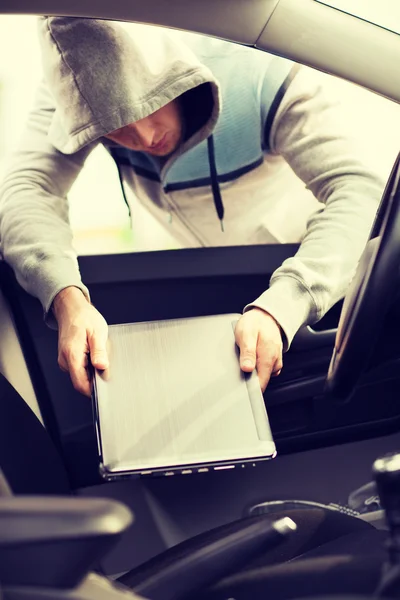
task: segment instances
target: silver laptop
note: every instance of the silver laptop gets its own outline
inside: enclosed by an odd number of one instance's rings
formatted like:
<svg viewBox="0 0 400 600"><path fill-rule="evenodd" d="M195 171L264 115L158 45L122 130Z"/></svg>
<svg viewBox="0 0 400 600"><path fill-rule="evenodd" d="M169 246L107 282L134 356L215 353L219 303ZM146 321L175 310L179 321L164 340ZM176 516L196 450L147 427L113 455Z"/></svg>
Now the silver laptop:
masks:
<svg viewBox="0 0 400 600"><path fill-rule="evenodd" d="M240 371L238 350L235 343L234 328L240 314L223 315L109 326L110 371L95 373L93 394L95 419L102 475L108 479L131 475L173 474L178 473L186 474L239 467L275 457L276 451L262 394L256 373L245 375Z"/></svg>

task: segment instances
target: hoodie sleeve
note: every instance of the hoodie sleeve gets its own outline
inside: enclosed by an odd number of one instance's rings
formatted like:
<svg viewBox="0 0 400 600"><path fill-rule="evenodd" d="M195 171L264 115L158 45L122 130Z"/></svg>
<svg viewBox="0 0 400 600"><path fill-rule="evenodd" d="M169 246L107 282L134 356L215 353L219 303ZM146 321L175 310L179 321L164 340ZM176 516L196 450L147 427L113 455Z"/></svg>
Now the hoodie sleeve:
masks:
<svg viewBox="0 0 400 600"><path fill-rule="evenodd" d="M268 290L243 310L247 311L253 307L262 308L272 315L280 325L285 335L285 347L286 351L298 329L303 325L317 321L338 301L343 298L350 283L367 240L384 188L384 180L374 171L371 158L363 151L361 140L350 134L350 128L340 105L333 97L334 88L325 87L326 76L304 67L297 73L285 94L273 122L270 135L270 147L272 152L283 157L306 186L323 205L308 221L306 232L297 254L287 260L273 273Z"/></svg>
<svg viewBox="0 0 400 600"><path fill-rule="evenodd" d="M5 260L12 266L22 287L41 301L46 315L56 294L67 286L76 286L89 298L88 289L82 284L77 259L72 244L72 233L69 222L67 194L82 168L86 158L94 146L87 147L72 155L65 155L56 150L46 138L54 112L54 104L45 84L40 85L33 109L29 115L19 148L12 158L0 187L0 234L1 250Z"/></svg>

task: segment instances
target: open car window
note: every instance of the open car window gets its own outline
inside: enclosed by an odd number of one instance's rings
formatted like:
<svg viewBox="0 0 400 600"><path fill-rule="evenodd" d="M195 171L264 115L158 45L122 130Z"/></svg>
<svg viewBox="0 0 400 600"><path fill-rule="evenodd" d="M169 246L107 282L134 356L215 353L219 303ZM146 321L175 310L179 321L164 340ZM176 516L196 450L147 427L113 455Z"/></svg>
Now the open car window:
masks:
<svg viewBox="0 0 400 600"><path fill-rule="evenodd" d="M90 156L69 195L70 219L74 235L75 248L80 255L91 255L149 250L167 250L183 247L172 237L167 214L164 222L157 221L143 206L132 197L132 219L124 202L115 165L108 153L99 145ZM42 77L41 60L37 35L37 16L0 16L0 18L0 50L3 56L11 57L0 64L0 179L8 158L17 147L37 87ZM326 83L338 97L343 105L347 126L356 128L373 154L376 166L386 180L398 150L399 130L399 107L393 102L380 97L357 86L322 73ZM312 195L291 172L276 187L277 209L272 216L266 213L265 219L273 237L281 243L297 243L301 237L298 230L306 224L308 211L318 208ZM287 237L280 237L280 227L284 227ZM288 205L284 203L285 197L289 204L293 200L293 207L288 210ZM341 0L332 0L332 4L341 4ZM222 186L223 194L229 183Z"/></svg>

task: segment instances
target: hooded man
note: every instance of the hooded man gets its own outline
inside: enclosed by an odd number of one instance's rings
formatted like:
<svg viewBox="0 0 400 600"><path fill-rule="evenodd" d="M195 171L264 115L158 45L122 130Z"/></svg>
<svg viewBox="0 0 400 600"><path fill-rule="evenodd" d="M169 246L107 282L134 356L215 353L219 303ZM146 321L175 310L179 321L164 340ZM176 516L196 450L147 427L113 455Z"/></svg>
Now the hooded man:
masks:
<svg viewBox="0 0 400 600"><path fill-rule="evenodd" d="M282 352L288 349L299 326L319 320L345 293L365 244L384 185L364 159L343 126L338 105L324 89L324 76L272 55L212 38L137 25L124 26L118 23L78 18L44 17L39 20L44 76L19 149L7 171L0 193L0 239L4 258L14 269L20 285L39 298L49 321L54 314L59 328L59 365L70 373L74 387L86 395L91 393L87 366L89 353L92 364L102 370L109 365L106 351L107 323L90 302L89 291L81 281L68 218L67 194L95 145L103 144L118 166L124 197L129 204L129 191L185 246L260 244L277 240L265 224L267 214L272 219L277 206L273 205L274 177L290 167L320 203L305 210L306 230L296 234L303 240L297 253L276 270L266 291L257 299L250 298L236 329L241 369L251 371L257 366L262 388L282 369Z"/></svg>

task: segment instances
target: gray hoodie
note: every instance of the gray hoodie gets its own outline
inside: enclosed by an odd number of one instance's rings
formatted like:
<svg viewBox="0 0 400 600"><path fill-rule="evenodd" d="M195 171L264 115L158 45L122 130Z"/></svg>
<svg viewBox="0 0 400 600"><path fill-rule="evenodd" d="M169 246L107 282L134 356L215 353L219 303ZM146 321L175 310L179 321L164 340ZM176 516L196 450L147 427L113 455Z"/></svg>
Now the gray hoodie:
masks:
<svg viewBox="0 0 400 600"><path fill-rule="evenodd" d="M66 286L78 286L89 299L89 292L81 281L68 220L68 192L93 148L100 142L113 152L104 135L148 115L184 93L207 87L212 102L200 125L164 163L158 165L145 156L127 154L119 166L126 182L125 191L132 189L136 197L166 227L165 210L173 214L171 230L183 246L259 244L272 237L264 234L266 222L273 222L280 209L270 198L274 175L289 178L289 165L321 204L309 205L303 219L309 221L299 251L273 274L269 289L246 307L258 306L268 311L284 329L286 350L300 325L318 320L346 291L367 238L384 184L362 157L357 146L344 129L336 101L324 92L324 79L305 67L295 72L290 63L260 52L216 40L137 25L126 26L93 20L52 17L39 19L44 75L19 148L8 169L0 191L0 241L4 258L11 264L22 287L40 299L47 315L56 294ZM196 168L212 134L217 144L217 180L225 207L225 233L221 233L208 181L194 177L181 186L182 172ZM283 98L270 114L283 77L285 83ZM242 108L252 107L253 120L248 122ZM250 130L256 128L247 140L241 132ZM218 149L221 138L227 149ZM281 241L296 241L283 235ZM226 75L230 59L231 73Z"/></svg>

